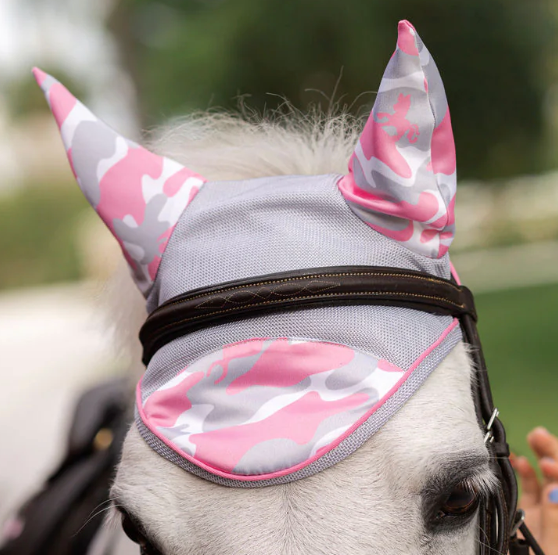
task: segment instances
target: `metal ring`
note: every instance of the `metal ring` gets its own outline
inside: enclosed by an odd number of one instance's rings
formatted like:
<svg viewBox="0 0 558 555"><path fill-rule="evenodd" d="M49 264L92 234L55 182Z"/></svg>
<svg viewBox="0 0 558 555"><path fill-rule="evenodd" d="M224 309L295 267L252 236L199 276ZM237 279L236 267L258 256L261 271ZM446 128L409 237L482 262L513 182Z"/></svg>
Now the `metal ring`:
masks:
<svg viewBox="0 0 558 555"><path fill-rule="evenodd" d="M525 519L525 514L524 510L520 509L516 510L515 521L510 533L510 538L514 537L522 524L524 523Z"/></svg>
<svg viewBox="0 0 558 555"><path fill-rule="evenodd" d="M499 416L499 410L496 408L495 408L488 423L486 427L487 431L491 429L495 419Z"/></svg>
<svg viewBox="0 0 558 555"><path fill-rule="evenodd" d="M494 439L494 437L493 433L491 429L495 420L499 415L499 409L495 408L486 426L486 432L487 432L484 438L484 443L486 444L488 442L493 443Z"/></svg>

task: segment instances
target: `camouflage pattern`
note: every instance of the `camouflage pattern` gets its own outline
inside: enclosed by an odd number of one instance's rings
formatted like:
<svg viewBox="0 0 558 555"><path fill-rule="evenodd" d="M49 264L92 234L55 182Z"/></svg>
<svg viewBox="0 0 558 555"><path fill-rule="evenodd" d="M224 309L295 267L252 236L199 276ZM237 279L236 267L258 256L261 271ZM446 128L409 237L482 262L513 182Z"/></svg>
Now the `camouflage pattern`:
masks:
<svg viewBox="0 0 558 555"><path fill-rule="evenodd" d="M199 465L226 473L245 475L259 475L286 470L323 454L352 427L369 414L403 377L406 372L386 361L344 345L315 341L280 338L276 339L257 339L231 344L198 360L148 397L143 404L141 416L144 424L186 458Z"/></svg>
<svg viewBox="0 0 558 555"><path fill-rule="evenodd" d="M142 292L147 295L150 291L169 238L181 214L197 193L205 180L198 175L172 160L154 154L118 134L96 117L55 79L36 68L33 73L44 93L60 129L65 148L76 179L85 196L117 239L130 266L135 280Z"/></svg>
<svg viewBox="0 0 558 555"><path fill-rule="evenodd" d="M184 292L233 280L310 267L365 265L412 269L447 278L451 275L448 248L454 233L455 155L448 108L439 73L412 25L400 22L397 49L387 67L372 114L352 157L348 175L286 176L210 183L172 160L155 155L116 133L100 121L53 78L38 70L34 72L58 123L70 163L82 191L119 242L141 290L147 295L148 312ZM136 422L143 439L162 456L190 472L219 484L247 487L275 484L306 477L342 460L357 449L399 410L462 338L457 320L410 309L379 306L338 306L275 313L200 330L170 342L157 351L137 389Z"/></svg>
<svg viewBox="0 0 558 555"><path fill-rule="evenodd" d="M454 235L454 207L456 188L456 166L455 149L448 105L442 81L434 61L412 25L406 21L400 21L398 28L397 47L384 73L373 109L349 164L349 174L340 179L339 188L355 214L375 230L401 243L416 253L438 259L447 252Z"/></svg>

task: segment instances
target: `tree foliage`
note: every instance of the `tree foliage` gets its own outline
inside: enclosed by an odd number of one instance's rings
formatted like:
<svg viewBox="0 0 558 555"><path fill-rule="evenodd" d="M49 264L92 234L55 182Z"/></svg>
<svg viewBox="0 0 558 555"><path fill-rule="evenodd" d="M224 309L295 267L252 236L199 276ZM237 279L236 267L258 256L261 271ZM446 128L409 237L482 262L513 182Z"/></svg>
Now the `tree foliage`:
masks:
<svg viewBox="0 0 558 555"><path fill-rule="evenodd" d="M421 0L343 0L158 0L121 0L119 21L125 21L126 59L136 67L135 74L147 123L208 106L235 107L239 95L248 95L247 103L260 110L278 105L282 99L269 93L285 97L302 109L310 102L328 103L320 91L330 97L342 72L335 98L355 112L368 113L383 71L395 45L397 20L407 18L415 25L437 62L446 85L458 149L460 177L492 177L543 170L542 147L547 135L544 113L544 94L554 77L550 66L554 20L549 4L541 0Z"/></svg>

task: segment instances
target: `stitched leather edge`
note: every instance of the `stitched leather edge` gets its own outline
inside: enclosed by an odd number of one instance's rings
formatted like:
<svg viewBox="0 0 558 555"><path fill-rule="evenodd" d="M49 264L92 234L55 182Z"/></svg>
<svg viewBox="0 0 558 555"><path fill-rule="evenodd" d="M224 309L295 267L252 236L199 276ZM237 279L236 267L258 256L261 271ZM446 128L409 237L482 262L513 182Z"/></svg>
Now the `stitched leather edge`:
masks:
<svg viewBox="0 0 558 555"><path fill-rule="evenodd" d="M468 289L448 280L420 272L382 267L341 267L303 270L257 277L252 280L239 280L188 292L166 302L151 314L140 331L140 339L144 348L144 363L147 364L155 352L165 344L176 338L200 329L239 319L252 317L271 311L356 304L370 304L400 306L438 314L458 316L469 313L476 320L472 296ZM298 286L296 290L288 291L289 286ZM219 306L208 306L216 301L220 301ZM326 294L325 290L340 289ZM316 291L308 290L311 285L315 287ZM244 292L247 298L240 298Z"/></svg>

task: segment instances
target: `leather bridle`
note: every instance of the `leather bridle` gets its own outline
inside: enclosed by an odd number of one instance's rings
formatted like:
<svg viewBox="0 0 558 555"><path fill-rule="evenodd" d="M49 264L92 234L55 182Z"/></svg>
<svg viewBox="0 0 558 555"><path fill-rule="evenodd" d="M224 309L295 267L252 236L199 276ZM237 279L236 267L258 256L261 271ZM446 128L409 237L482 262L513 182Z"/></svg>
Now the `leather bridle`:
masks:
<svg viewBox="0 0 558 555"><path fill-rule="evenodd" d="M503 554L528 555L530 548L535 555L545 555L523 521L523 511L517 511L517 483L509 458L510 453L503 424L494 405L485 361L476 325L477 318L472 293L454 279L448 280L425 273L395 268L361 266L347 267L343 266L293 271L235 281L195 290L171 299L163 304L150 315L139 333L144 349L143 361L147 365L157 350L174 339L207 327L279 311L290 311L315 307L347 305L378 305L399 306L441 315L450 315L458 319L466 342L469 346L475 369L475 377L472 381L473 396L479 424L484 431L486 445L494 461L499 483L497 490L480 508L480 555ZM518 539L517 530L522 532L524 539Z"/></svg>

